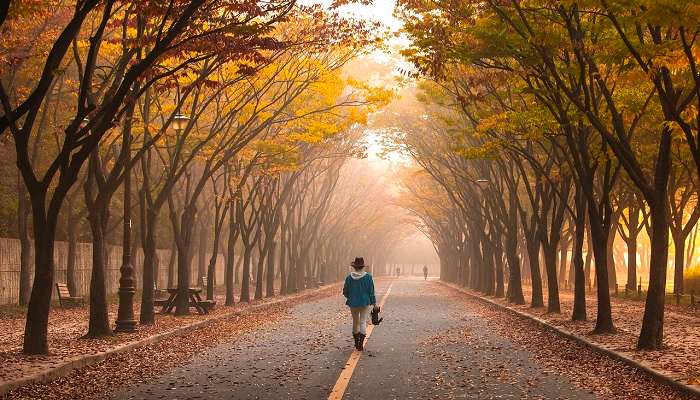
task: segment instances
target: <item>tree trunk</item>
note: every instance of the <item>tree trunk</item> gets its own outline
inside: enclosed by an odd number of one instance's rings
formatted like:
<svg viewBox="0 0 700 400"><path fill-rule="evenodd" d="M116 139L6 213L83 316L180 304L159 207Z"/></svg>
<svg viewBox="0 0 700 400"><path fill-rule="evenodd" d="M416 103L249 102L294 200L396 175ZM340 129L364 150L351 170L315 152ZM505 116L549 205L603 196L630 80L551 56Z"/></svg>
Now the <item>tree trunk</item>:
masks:
<svg viewBox="0 0 700 400"><path fill-rule="evenodd" d="M200 225L198 245L198 281L201 282L202 278L207 275L207 258L208 236L208 220L204 218L201 221Z"/></svg>
<svg viewBox="0 0 700 400"><path fill-rule="evenodd" d="M567 272L568 258L568 236L566 240L561 240L560 242L558 254L559 266L559 270L558 281L560 285L566 285L567 281L573 280L573 275L568 277L566 276Z"/></svg>
<svg viewBox="0 0 700 400"><path fill-rule="evenodd" d="M522 230L518 230L517 236L518 240L517 249L520 261L521 261L521 273L523 278L523 282L529 284L531 283L529 263L529 256L527 252L526 242L524 238L525 236ZM529 267L524 268L525 264Z"/></svg>
<svg viewBox="0 0 700 400"><path fill-rule="evenodd" d="M560 306L557 267L557 255L558 243L555 242L543 247L544 261L547 278L548 300L547 313L560 313L561 311Z"/></svg>
<svg viewBox="0 0 700 400"><path fill-rule="evenodd" d="M684 275L685 253L685 236L682 231L682 227L678 230L674 230L673 235L673 239L675 251L674 256L674 288L673 290L674 294L684 294Z"/></svg>
<svg viewBox="0 0 700 400"><path fill-rule="evenodd" d="M497 235L497 237L494 246L495 251L494 252L495 279L496 287L495 292L495 296L500 298L504 296L504 288L503 255L503 248L501 239L501 235Z"/></svg>
<svg viewBox="0 0 700 400"><path fill-rule="evenodd" d="M76 264L77 248L77 235L78 225L77 216L75 211L73 202L69 201L68 205L67 230L68 241L66 281L70 295L76 297L77 297L77 286L75 264Z"/></svg>
<svg viewBox="0 0 700 400"><path fill-rule="evenodd" d="M530 270L531 284L532 288L531 303L530 305L532 308L543 307L543 301L542 282L539 261L539 254L540 242L535 238L526 238L526 244L528 256Z"/></svg>
<svg viewBox="0 0 700 400"><path fill-rule="evenodd" d="M256 276L256 282L255 294L254 299L258 300L263 298L264 269L265 257L266 253L263 247L259 253L259 256L257 261Z"/></svg>
<svg viewBox="0 0 700 400"><path fill-rule="evenodd" d="M207 274L207 278L206 297L207 300L213 300L214 298L215 285L216 273L216 266L218 258L219 233L215 234L213 247L213 251L209 261L206 274Z"/></svg>
<svg viewBox="0 0 700 400"><path fill-rule="evenodd" d="M546 243L542 243L545 268L547 273L548 301L548 312L553 313L560 313L561 311L559 296L559 278L557 260L557 255L560 247L561 237L561 228L564 222L565 210L566 205L555 202L552 208L551 226L549 232L544 231L540 234L547 239ZM570 181L566 180L562 182L562 188L563 198L568 199L570 190Z"/></svg>
<svg viewBox="0 0 700 400"><path fill-rule="evenodd" d="M176 261L178 256L178 252L177 245L174 239L171 245L171 251L169 259L168 270L168 288L175 288L177 285L177 275L175 265L176 267Z"/></svg>
<svg viewBox="0 0 700 400"><path fill-rule="evenodd" d="M636 258L637 254L637 238L635 234L634 240L630 235L630 239L627 245L627 283L626 285L629 291L636 291L637 287L637 262Z"/></svg>
<svg viewBox="0 0 700 400"><path fill-rule="evenodd" d="M309 265L308 259L305 254L300 254L298 259L295 264L295 268L297 275L296 274L297 279L296 290L298 291L302 291L307 288L308 269Z"/></svg>
<svg viewBox="0 0 700 400"><path fill-rule="evenodd" d="M653 186L646 197L650 212L649 216L651 224L651 248L649 278L649 285L642 324L637 347L641 349L656 350L661 348L663 344L664 309L669 237L668 192L668 184L671 165L671 142L672 138L670 128L663 126L654 173ZM679 253L683 253L683 246Z"/></svg>
<svg viewBox="0 0 700 400"><path fill-rule="evenodd" d="M473 258L472 259L469 270L469 288L474 289L478 289L479 279L479 272L483 266L482 260L480 258L481 251L478 240L469 240L471 250L470 252ZM443 256L447 264L444 265L444 275L448 279L447 273L449 266L450 261L448 255L448 249L442 249L445 253Z"/></svg>
<svg viewBox="0 0 700 400"><path fill-rule="evenodd" d="M284 226L281 226L280 233L280 238L279 261L280 279L281 281L280 294L283 295L287 294L287 282L286 261L286 230Z"/></svg>
<svg viewBox="0 0 700 400"><path fill-rule="evenodd" d="M192 257L192 232L194 228L195 209L188 205L182 213L180 227L180 235L176 240L178 248L177 267L178 275L177 279L178 285L177 287L178 291L175 309L175 315L181 316L189 314L189 298L190 276Z"/></svg>
<svg viewBox="0 0 700 400"><path fill-rule="evenodd" d="M607 238L606 247L607 262L608 272L608 281L611 288L615 288L617 284L616 265L614 255L614 241L616 236L617 230L617 221L612 221L611 227ZM614 216L618 213L613 213L613 218L617 218Z"/></svg>
<svg viewBox="0 0 700 400"><path fill-rule="evenodd" d="M235 264L234 271L234 283L239 283L241 279L241 273L243 261L243 257L238 257L238 258Z"/></svg>
<svg viewBox="0 0 700 400"><path fill-rule="evenodd" d="M250 246L244 246L244 252L242 273L241 282L241 292L239 302L250 302L250 278L251 256L251 251Z"/></svg>
<svg viewBox="0 0 700 400"><path fill-rule="evenodd" d="M274 293L275 263L275 255L276 243L272 242L268 251L267 258L267 266L266 270L267 274L266 289L266 297L274 297L275 293Z"/></svg>
<svg viewBox="0 0 700 400"><path fill-rule="evenodd" d="M155 272L158 267L157 247L156 238L157 233L156 228L158 217L158 213L150 208L146 211L145 223L142 229L145 229L144 236L145 242L143 245L144 256L143 267L142 290L142 299L140 309L140 324L151 324L155 323L155 315L153 302L154 300L154 292ZM174 254L171 254L170 261L170 266L174 265ZM168 281L170 287L171 278L174 280L170 273L171 268L169 268Z"/></svg>
<svg viewBox="0 0 700 400"><path fill-rule="evenodd" d="M461 272L461 275L458 282L461 286L466 287L469 285L470 272L471 268L471 259L467 250L466 244L462 243L459 247L459 251L460 255L459 260L459 268Z"/></svg>
<svg viewBox="0 0 700 400"><path fill-rule="evenodd" d="M517 220L511 216L510 221L511 222L515 221L517 223L506 228L505 254L507 259L508 267L508 283L507 296L508 302L520 305L521 304L525 304L525 302L522 290L520 262L517 247L518 239Z"/></svg>
<svg viewBox="0 0 700 400"><path fill-rule="evenodd" d="M595 274L597 290L597 318L594 333L608 333L615 331L612 317L608 279L607 256L606 252L607 248L607 234L602 226L598 224L592 224L590 229L592 246L595 259Z"/></svg>
<svg viewBox="0 0 700 400"><path fill-rule="evenodd" d="M39 212L33 211L33 217L35 248L35 271L32 289L28 306L23 345L23 353L28 354L48 354L48 345L47 336L49 312L50 309L53 283L54 265L55 221L50 221ZM43 204L43 198L33 204L33 210L42 210Z"/></svg>
<svg viewBox="0 0 700 400"><path fill-rule="evenodd" d="M665 193L656 193L661 199L655 204L649 203L651 226L651 252L650 261L649 284L641 330L638 342L638 349L660 349L663 341L663 330L666 274L668 255L668 234L669 226L667 214Z"/></svg>
<svg viewBox="0 0 700 400"><path fill-rule="evenodd" d="M25 186L21 183L21 175L18 179L17 191L18 189L18 231L20 242L20 268L19 291L19 305L26 306L29 302L31 291L31 255L32 247L29 229L29 219L31 212ZM71 294L76 293L72 290Z"/></svg>
<svg viewBox="0 0 700 400"><path fill-rule="evenodd" d="M92 237L92 268L90 285L89 306L89 320L87 336L92 338L113 335L109 322L108 308L106 290L106 261L107 257L105 233L108 218L102 204L96 204L91 207L88 218L90 225Z"/></svg>
<svg viewBox="0 0 700 400"><path fill-rule="evenodd" d="M584 271L584 277L586 286L590 292L592 284L591 279L591 269L593 258L593 248L590 230L587 230L587 234L586 238L587 244L587 251L585 260Z"/></svg>
<svg viewBox="0 0 700 400"><path fill-rule="evenodd" d="M585 292L587 283L585 274L583 256L583 248L585 237L586 228L585 224L586 218L586 198L581 192L581 188L577 186L575 197L576 214L574 218L574 232L572 258L572 263L574 271L573 277L574 293L574 301L572 315L572 320L577 321L584 321L587 319L586 310L586 301Z"/></svg>
<svg viewBox="0 0 700 400"><path fill-rule="evenodd" d="M235 302L234 294L235 276L234 268L235 264L234 255L235 257L235 246L236 238L235 233L236 229L235 222L235 213L233 207L229 210L229 234L227 244L227 250L225 270L225 285L226 295L225 306L232 306Z"/></svg>
<svg viewBox="0 0 700 400"><path fill-rule="evenodd" d="M495 277L494 254L493 247L487 237L484 236L482 244L486 250L484 256L484 274L482 278L482 288L483 292L487 295L494 295L495 291ZM456 261L456 255L455 258Z"/></svg>
<svg viewBox="0 0 700 400"><path fill-rule="evenodd" d="M508 302L520 305L525 303L522 287L521 264L520 258L518 253L519 233L518 224L517 191L510 187L509 191L508 220L505 226L505 253L508 265L508 279L507 298Z"/></svg>
<svg viewBox="0 0 700 400"><path fill-rule="evenodd" d="M297 292L297 261L293 258L292 253L291 246L294 246L293 242L288 244L288 252L289 256L287 259L289 262L289 266L287 278L287 284L286 289L287 289L286 293L293 293Z"/></svg>

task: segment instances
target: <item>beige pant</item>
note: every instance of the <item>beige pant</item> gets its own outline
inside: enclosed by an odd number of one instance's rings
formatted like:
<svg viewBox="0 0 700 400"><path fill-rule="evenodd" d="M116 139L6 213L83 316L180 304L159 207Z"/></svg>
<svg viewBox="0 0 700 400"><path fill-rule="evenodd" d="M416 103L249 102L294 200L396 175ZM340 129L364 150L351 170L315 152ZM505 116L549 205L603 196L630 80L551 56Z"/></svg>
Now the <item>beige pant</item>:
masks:
<svg viewBox="0 0 700 400"><path fill-rule="evenodd" d="M371 309L371 306L365 306L363 307L350 307L351 312L353 320L353 334L358 333L366 334L367 319Z"/></svg>

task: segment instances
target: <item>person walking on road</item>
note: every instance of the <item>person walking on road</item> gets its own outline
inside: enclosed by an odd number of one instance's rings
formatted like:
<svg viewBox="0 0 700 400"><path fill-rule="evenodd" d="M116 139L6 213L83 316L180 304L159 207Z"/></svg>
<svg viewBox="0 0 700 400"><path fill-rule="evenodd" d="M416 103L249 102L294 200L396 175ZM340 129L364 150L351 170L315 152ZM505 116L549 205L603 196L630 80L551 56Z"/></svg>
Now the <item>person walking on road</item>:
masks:
<svg viewBox="0 0 700 400"><path fill-rule="evenodd" d="M428 272L428 268L425 264L423 268L424 280L427 280Z"/></svg>
<svg viewBox="0 0 700 400"><path fill-rule="evenodd" d="M351 264L352 270L346 278L344 283L343 294L346 298L346 305L350 307L353 323L352 331L356 350L362 351L366 332L367 318L371 308L376 307L376 300L373 280L371 275L364 270L365 266L363 257L357 257Z"/></svg>

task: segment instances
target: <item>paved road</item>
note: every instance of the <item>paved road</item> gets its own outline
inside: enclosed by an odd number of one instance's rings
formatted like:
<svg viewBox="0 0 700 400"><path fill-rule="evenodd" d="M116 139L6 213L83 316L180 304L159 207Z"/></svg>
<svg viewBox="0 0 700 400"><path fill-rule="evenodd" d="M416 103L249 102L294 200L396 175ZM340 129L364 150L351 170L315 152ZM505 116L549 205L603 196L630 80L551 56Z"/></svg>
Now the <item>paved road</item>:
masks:
<svg viewBox="0 0 700 400"><path fill-rule="evenodd" d="M523 398L576 399L594 398L587 392L576 388L562 377L536 364L531 355L489 330L485 323L436 283L403 279L377 281L378 299L393 285L384 307L385 320L370 336L366 351L358 362L343 399L519 399ZM255 332L231 339L198 355L187 364L169 372L147 384L121 389L113 397L117 399L326 399L345 365L352 350L349 313L340 295L303 304L294 308L288 317Z"/></svg>

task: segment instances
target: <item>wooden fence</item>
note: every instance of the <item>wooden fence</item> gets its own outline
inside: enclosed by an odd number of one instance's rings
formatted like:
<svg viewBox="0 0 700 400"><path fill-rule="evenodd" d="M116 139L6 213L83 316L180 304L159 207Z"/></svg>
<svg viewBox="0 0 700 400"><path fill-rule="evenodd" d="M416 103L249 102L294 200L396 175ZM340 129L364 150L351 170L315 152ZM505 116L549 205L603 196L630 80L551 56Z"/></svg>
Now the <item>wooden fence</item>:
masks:
<svg viewBox="0 0 700 400"><path fill-rule="evenodd" d="M14 304L18 303L20 272L20 243L18 239L0 238L0 304ZM77 247L75 264L77 292L77 296L86 296L89 292L89 287L91 272L92 245L88 243L78 243ZM108 294L117 293L120 273L122 246L108 246L106 272L106 282ZM56 268L54 278L56 282L66 282L66 272L68 248L68 242L56 242L54 253ZM171 250L167 249L157 249L158 257L157 288L167 288L168 270ZM136 287L140 289L143 263L143 253L137 249L135 256L135 265ZM216 270L216 282L223 282L224 264L223 256L219 255ZM194 286L198 284L197 279L196 256L191 269L190 281ZM33 255L32 253L30 264L33 277Z"/></svg>

